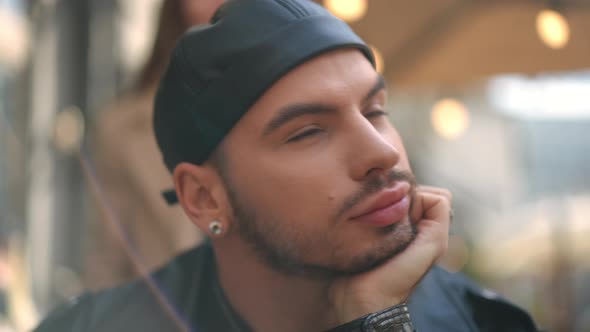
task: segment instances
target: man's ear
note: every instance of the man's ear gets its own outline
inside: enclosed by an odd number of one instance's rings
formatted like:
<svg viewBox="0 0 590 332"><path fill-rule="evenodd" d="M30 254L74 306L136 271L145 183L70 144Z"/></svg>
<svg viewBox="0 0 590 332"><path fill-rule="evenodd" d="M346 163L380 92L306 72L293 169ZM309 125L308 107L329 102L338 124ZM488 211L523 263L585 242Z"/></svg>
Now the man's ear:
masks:
<svg viewBox="0 0 590 332"><path fill-rule="evenodd" d="M229 229L230 223L225 214L224 209L227 205L226 198L222 194L224 190L219 190L221 185L221 180L213 168L208 165L199 165L183 162L176 166L173 173L173 179L178 200L187 215L196 226L200 228L202 232L212 237L220 237L226 234Z"/></svg>

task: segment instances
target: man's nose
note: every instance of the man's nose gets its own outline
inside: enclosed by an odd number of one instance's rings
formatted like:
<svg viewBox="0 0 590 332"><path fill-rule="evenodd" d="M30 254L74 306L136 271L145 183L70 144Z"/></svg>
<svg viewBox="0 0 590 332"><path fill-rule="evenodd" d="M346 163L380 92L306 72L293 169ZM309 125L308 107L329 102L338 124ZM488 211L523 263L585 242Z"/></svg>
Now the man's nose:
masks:
<svg viewBox="0 0 590 332"><path fill-rule="evenodd" d="M394 167L400 160L400 152L393 144L393 135L387 130L380 131L365 119L362 123L358 123L350 138L349 155L352 167L351 168L352 176L355 180L362 181L368 176L373 176L380 173L385 173Z"/></svg>

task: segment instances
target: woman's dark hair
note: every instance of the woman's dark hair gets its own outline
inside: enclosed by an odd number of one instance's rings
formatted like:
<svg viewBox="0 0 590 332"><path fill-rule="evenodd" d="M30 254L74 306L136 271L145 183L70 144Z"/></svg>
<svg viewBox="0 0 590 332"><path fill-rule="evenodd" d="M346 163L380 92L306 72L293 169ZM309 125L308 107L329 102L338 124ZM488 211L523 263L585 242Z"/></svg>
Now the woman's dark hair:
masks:
<svg viewBox="0 0 590 332"><path fill-rule="evenodd" d="M157 82L163 73L168 62L170 54L178 38L189 28L183 15L182 0L164 0L159 15L157 32L151 53L147 61L140 72L138 78L133 87L135 91L141 91L151 87Z"/></svg>

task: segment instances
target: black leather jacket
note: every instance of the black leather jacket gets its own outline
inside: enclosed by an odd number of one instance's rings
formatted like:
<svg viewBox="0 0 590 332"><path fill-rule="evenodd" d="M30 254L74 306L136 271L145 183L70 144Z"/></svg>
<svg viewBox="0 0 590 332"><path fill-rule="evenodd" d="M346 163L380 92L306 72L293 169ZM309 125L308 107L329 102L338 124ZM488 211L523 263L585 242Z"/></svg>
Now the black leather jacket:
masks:
<svg viewBox="0 0 590 332"><path fill-rule="evenodd" d="M178 331L203 332L248 332L252 331L234 311L225 298L216 278L212 249L209 244L205 244L175 258L171 263L152 274L154 284L164 297L157 298L145 280L140 280L109 290L98 293L86 293L57 309L44 320L35 332L121 332L138 331L145 332ZM488 290L483 290L461 274L451 274L435 266L423 279L410 298L408 306L414 328L418 331L454 332L481 331L524 332L537 331L533 322L527 313ZM407 330L390 328L377 329L363 328L338 329L338 331L405 331Z"/></svg>

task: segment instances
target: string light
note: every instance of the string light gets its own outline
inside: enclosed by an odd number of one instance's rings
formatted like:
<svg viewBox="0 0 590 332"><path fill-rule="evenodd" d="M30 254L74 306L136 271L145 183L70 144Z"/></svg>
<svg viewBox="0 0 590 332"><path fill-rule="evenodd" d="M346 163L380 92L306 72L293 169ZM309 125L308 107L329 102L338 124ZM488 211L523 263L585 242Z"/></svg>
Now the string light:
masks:
<svg viewBox="0 0 590 332"><path fill-rule="evenodd" d="M359 20L363 18L367 12L368 4L368 0L325 0L324 5L330 12L341 19L348 22L354 22Z"/></svg>
<svg viewBox="0 0 590 332"><path fill-rule="evenodd" d="M437 134L446 139L455 139L461 136L468 126L469 118L469 114L467 109L460 101L450 98L439 100L433 107L431 116L431 120L433 127Z"/></svg>
<svg viewBox="0 0 590 332"><path fill-rule="evenodd" d="M559 13L553 10L546 9L539 12L536 19L536 26L537 32L542 41L549 47L555 49L560 49L566 46L569 40L570 30L567 20Z"/></svg>

